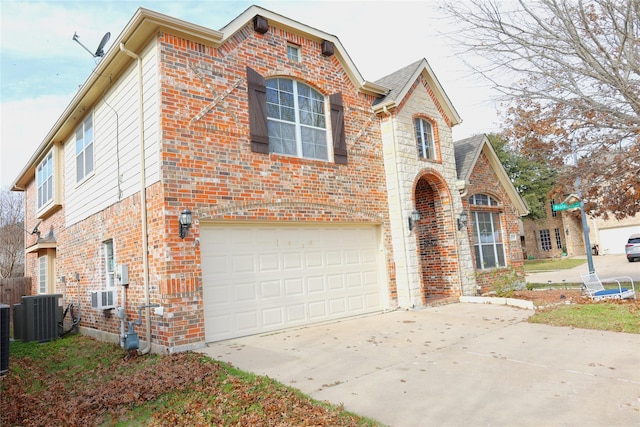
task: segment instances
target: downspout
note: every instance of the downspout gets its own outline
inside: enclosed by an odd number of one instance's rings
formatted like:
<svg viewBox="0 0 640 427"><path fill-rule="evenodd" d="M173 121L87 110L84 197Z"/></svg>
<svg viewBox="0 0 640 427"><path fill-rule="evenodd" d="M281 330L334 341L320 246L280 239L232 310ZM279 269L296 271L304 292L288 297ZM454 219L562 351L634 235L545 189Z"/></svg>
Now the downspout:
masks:
<svg viewBox="0 0 640 427"><path fill-rule="evenodd" d="M415 308L414 300L410 284L410 271L408 262L409 258L407 252L408 251L405 234L403 225L403 229L401 234L405 268L406 271L407 283L406 282L409 297L410 307L408 308ZM391 130L393 154L393 160L397 168L397 155L394 120L386 105L383 108L383 112L391 119ZM397 186L398 190L398 199L401 216L403 211L401 193L402 195L400 178L398 173L396 173ZM401 217L401 224L403 224L403 218ZM398 286L397 281L395 286Z"/></svg>
<svg viewBox="0 0 640 427"><path fill-rule="evenodd" d="M146 196L146 177L144 125L143 82L143 77L142 58L133 52L125 48L124 43L120 43L120 50L129 56L137 60L138 75L139 105L140 148L140 192L141 214L142 231L143 273L144 295L144 304L146 307L146 347L139 352L146 355L151 349L151 321L150 316L149 275L148 246Z"/></svg>

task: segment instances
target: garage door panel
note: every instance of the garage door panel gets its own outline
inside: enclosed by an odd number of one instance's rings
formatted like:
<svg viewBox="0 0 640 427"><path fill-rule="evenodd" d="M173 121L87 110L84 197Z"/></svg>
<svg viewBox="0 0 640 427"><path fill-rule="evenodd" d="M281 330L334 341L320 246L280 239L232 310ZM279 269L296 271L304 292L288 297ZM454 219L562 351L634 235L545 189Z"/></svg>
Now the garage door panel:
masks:
<svg viewBox="0 0 640 427"><path fill-rule="evenodd" d="M311 321L318 321L327 317L326 300L322 300L320 301L311 302L308 304L309 310L309 317Z"/></svg>
<svg viewBox="0 0 640 427"><path fill-rule="evenodd" d="M307 251L304 255L304 264L305 268L323 268L322 259L322 252L318 251Z"/></svg>
<svg viewBox="0 0 640 427"><path fill-rule="evenodd" d="M295 253L289 252L283 254L283 269L286 270L297 269L301 269L303 264L302 263L302 255L299 253Z"/></svg>
<svg viewBox="0 0 640 427"><path fill-rule="evenodd" d="M294 279L288 279L284 281L285 296L289 297L304 296L304 280L301 278L296 278Z"/></svg>
<svg viewBox="0 0 640 427"><path fill-rule="evenodd" d="M333 250L335 251L326 251L325 254L325 261L326 259L325 266L328 267L332 267L341 266L343 262L342 252L337 250Z"/></svg>
<svg viewBox="0 0 640 427"><path fill-rule="evenodd" d="M280 271L280 256L276 253L271 253L269 254L261 254L257 255L258 261L258 265L259 271Z"/></svg>
<svg viewBox="0 0 640 427"><path fill-rule="evenodd" d="M258 326L258 313L254 310L249 310L245 311L240 311L235 314L235 326L238 332L243 333L247 332L251 333L257 330Z"/></svg>
<svg viewBox="0 0 640 427"><path fill-rule="evenodd" d="M250 255L234 255L232 258L232 267L234 273L240 273L251 272L255 271L254 262L254 257Z"/></svg>
<svg viewBox="0 0 640 427"><path fill-rule="evenodd" d="M301 303L302 304L289 305L285 307L286 320L287 324L295 324L304 322L306 318L306 305Z"/></svg>
<svg viewBox="0 0 640 427"><path fill-rule="evenodd" d="M276 298L281 298L282 296L281 288L279 279L272 281L261 281L260 284L261 294L260 292L259 298L266 300Z"/></svg>
<svg viewBox="0 0 640 427"><path fill-rule="evenodd" d="M341 315L345 313L346 313L346 307L347 309L346 300L343 296L343 298L336 298L330 299L328 304L329 306L329 313L332 315Z"/></svg>
<svg viewBox="0 0 640 427"><path fill-rule="evenodd" d="M308 293L310 294L322 292L325 292L325 281L324 277L320 276L322 277L311 277L307 278L307 285Z"/></svg>
<svg viewBox="0 0 640 427"><path fill-rule="evenodd" d="M328 290L331 291L342 289L344 288L344 284L343 275L335 275L331 276L327 277L328 286Z"/></svg>
<svg viewBox="0 0 640 427"><path fill-rule="evenodd" d="M276 327L283 327L285 324L283 316L283 308L278 307L271 308L262 310L262 326L267 329L270 329Z"/></svg>
<svg viewBox="0 0 640 427"><path fill-rule="evenodd" d="M381 310L377 231L375 227L337 227L239 226L227 227L202 223L201 228L201 246L204 289L205 335L208 342L299 325ZM363 242L372 247L362 247Z"/></svg>

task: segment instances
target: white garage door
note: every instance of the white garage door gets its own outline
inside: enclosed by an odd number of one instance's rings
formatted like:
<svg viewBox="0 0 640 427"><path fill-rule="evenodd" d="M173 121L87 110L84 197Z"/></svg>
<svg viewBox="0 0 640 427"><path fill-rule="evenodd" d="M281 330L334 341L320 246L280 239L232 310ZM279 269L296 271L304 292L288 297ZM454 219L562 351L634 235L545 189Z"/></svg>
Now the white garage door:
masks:
<svg viewBox="0 0 640 427"><path fill-rule="evenodd" d="M630 235L634 233L640 233L640 226L628 226L626 227L622 227L607 229L600 229L600 239L599 250L601 255L614 254L625 254L625 245L627 242Z"/></svg>
<svg viewBox="0 0 640 427"><path fill-rule="evenodd" d="M382 290L380 246L377 227L366 226L324 227L257 225L201 224L201 245L205 326L205 340L209 342L301 325L382 310Z"/></svg>

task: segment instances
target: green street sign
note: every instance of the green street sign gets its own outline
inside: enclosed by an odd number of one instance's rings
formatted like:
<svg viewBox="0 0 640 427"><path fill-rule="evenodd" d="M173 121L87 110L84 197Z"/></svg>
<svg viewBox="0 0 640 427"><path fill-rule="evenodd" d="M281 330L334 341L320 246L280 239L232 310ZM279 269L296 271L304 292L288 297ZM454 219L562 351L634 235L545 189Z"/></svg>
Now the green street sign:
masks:
<svg viewBox="0 0 640 427"><path fill-rule="evenodd" d="M580 202L575 202L570 204L566 203L553 204L551 209L555 212L556 211L561 211L578 208L580 207Z"/></svg>

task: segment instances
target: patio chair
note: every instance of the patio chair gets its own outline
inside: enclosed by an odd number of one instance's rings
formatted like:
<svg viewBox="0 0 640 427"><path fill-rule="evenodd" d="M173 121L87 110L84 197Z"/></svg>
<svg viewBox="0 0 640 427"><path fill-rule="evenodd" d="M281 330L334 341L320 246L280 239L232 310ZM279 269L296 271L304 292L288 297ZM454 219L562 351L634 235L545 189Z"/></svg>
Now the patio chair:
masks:
<svg viewBox="0 0 640 427"><path fill-rule="evenodd" d="M591 273L581 274L583 285L583 289L588 296L595 301L606 299L617 299L636 298L634 283L631 277L627 276L624 276L612 278L600 279L595 272L589 272ZM617 283L618 287L617 289L605 289L602 283ZM631 286L631 289L625 288L622 287L621 282L630 282Z"/></svg>

